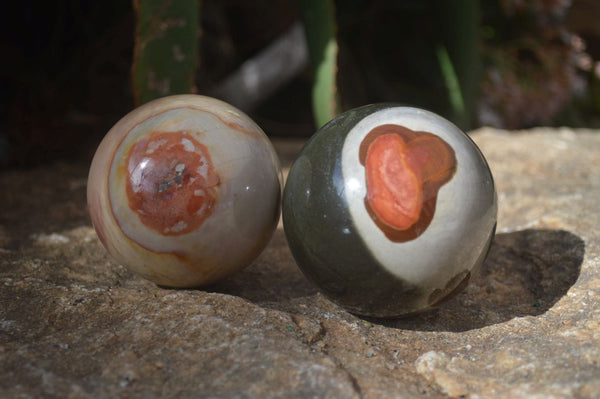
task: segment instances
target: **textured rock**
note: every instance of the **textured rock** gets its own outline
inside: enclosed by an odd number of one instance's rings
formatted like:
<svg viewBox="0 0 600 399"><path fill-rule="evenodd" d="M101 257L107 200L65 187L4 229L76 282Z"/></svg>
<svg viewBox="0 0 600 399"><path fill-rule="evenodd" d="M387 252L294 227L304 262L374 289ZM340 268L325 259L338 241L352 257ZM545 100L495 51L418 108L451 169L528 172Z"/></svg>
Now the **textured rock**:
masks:
<svg viewBox="0 0 600 399"><path fill-rule="evenodd" d="M85 205L86 166L61 164L30 171L7 171L0 173L0 372L0 397L99 397L217 397L230 398L283 397L379 398L408 397L530 398L595 397L600 387L600 132L542 129L513 133L481 129L472 135L490 162L499 193L499 231L481 273L465 291L434 312L403 320L364 320L349 314L322 297L296 268L280 227L266 251L254 264L228 280L204 290L166 290L133 275L107 255L92 230ZM300 146L288 142L278 144L286 165Z"/></svg>

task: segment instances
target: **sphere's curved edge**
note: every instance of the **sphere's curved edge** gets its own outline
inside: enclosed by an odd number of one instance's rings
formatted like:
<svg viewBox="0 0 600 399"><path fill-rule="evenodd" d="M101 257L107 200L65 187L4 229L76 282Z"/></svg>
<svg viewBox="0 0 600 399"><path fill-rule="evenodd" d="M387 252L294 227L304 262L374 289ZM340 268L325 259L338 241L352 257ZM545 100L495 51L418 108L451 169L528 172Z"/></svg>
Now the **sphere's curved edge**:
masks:
<svg viewBox="0 0 600 399"><path fill-rule="evenodd" d="M177 95L157 99L135 109L119 120L109 131L99 145L92 161L88 177L87 198L91 220L100 240L112 257L136 273L163 286L178 287L196 287L209 285L232 274L253 262L266 247L276 228L280 215L282 188L282 175L278 157L269 139L258 125L238 109L220 100L198 95ZM258 148L243 156L244 167L237 168L246 173L234 179L237 183L221 193L219 199L225 208L217 217L227 219L220 222L215 219L211 220L211 237L220 231L238 231L234 237L214 238L206 242L195 231L183 235L177 247L159 249L153 244L137 241L138 231L146 229L141 223L128 234L124 234L122 216L130 213L134 221L139 219L124 197L111 195L111 186L125 186L121 181L115 183L114 179L126 179L127 168L117 168L123 176L111 175L117 149L123 145L125 139L134 128L159 115L178 109L187 109L191 112L200 111L198 118L200 124L204 114L214 116L222 125L222 134L230 135L229 131L236 132L249 140L239 148ZM259 201L264 209L249 215L243 215L245 208L256 208L245 203ZM224 248L236 240L242 240L235 251ZM227 262L233 255L237 256L234 267ZM186 236L194 236L193 242L185 244ZM255 163L260 164L259 171L253 173ZM252 183L243 179L247 176L253 178ZM217 256L219 252L229 254L224 257ZM240 229L230 230L241 222ZM227 147L219 152L234 151ZM232 212L224 211L231 205ZM119 157L117 161L122 163L124 158ZM116 215L113 209L120 209ZM230 164L229 160L220 163ZM252 223L244 221L252 219ZM220 177L230 179L224 175Z"/></svg>
<svg viewBox="0 0 600 399"><path fill-rule="evenodd" d="M479 149L469 137L449 121L427 110L386 103L369 105L345 112L322 127L307 142L290 169L283 196L283 216L284 230L294 257L301 270L328 298L352 313L365 317L384 318L396 318L407 317L437 307L463 290L482 264L492 242L497 215L497 196L489 167ZM432 215L435 220L453 210L452 190L460 190L462 184L470 184L474 187L485 181L485 186L472 192L484 191L478 206L461 209L460 217L475 219L457 223L446 217L450 224L437 222L425 229L432 230L427 234L414 236L405 242L395 242L378 230L373 218L365 209L365 190L353 196L349 194L352 189L364 184L364 165L360 166L357 147L371 128L363 133L354 129L361 121L377 113L384 115L394 115L392 124L401 121L404 114L411 118L410 128L437 135L442 128L451 132L443 135L445 143L452 146L457 153L460 185L454 183L441 186L442 206ZM347 149L350 157L357 166L347 170L340 159ZM413 269L413 261L424 257L429 265L427 269ZM437 261L443 260L446 249L451 255L450 260L441 263L443 268L450 267L439 275ZM359 134L354 145L344 149L349 134ZM450 226L467 226L468 238ZM358 209L366 216L359 218L353 216L351 208ZM387 258L407 265L390 269L392 264ZM419 129L419 119L428 120L426 129ZM440 176L447 176L444 181L452 181L455 171ZM451 236L451 244L438 241ZM468 171L472 165L477 165L478 172ZM378 240L388 243L382 246L376 245Z"/></svg>

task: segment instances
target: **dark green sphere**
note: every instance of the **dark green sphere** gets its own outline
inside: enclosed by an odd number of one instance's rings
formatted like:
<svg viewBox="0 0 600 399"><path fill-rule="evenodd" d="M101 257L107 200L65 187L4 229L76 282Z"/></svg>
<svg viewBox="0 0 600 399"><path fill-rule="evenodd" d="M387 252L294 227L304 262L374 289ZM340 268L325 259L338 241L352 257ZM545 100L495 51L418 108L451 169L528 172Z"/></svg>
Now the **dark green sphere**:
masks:
<svg viewBox="0 0 600 399"><path fill-rule="evenodd" d="M376 317L397 317L433 308L462 290L482 264L489 249L496 225L497 199L492 175L482 154L470 138L450 122L439 116L424 110L390 104L379 104L361 107L342 114L320 129L307 143L292 166L287 179L283 199L283 220L285 233L295 260L303 272L329 298L354 314Z"/></svg>

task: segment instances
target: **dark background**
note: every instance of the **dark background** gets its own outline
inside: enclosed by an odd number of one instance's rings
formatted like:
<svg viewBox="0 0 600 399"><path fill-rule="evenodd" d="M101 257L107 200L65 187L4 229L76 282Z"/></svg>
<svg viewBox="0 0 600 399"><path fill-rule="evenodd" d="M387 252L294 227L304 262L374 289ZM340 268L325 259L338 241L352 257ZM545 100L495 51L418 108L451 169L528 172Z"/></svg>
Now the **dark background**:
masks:
<svg viewBox="0 0 600 399"><path fill-rule="evenodd" d="M98 142L113 124L134 107L130 79L135 27L135 17L131 2L122 0L92 1L59 0L55 1L8 2L5 6L5 22L2 26L2 48L4 55L1 76L3 99L0 132L0 166L9 168L34 166L58 160L89 161ZM551 126L598 127L600 104L595 60L600 60L600 6L596 0L533 0L526 2L511 0L482 0L480 37L483 71L480 85L476 127L483 124L510 129L519 129L542 125ZM343 108L381 101L397 101L427 108L445 115L444 84L430 50L438 38L435 1L348 0L338 2L339 82ZM298 19L298 3L293 0L206 0L202 2L200 58L196 81L198 94L210 90L239 66L275 39ZM250 114L270 136L306 137L314 132L310 101L311 74L307 69Z"/></svg>

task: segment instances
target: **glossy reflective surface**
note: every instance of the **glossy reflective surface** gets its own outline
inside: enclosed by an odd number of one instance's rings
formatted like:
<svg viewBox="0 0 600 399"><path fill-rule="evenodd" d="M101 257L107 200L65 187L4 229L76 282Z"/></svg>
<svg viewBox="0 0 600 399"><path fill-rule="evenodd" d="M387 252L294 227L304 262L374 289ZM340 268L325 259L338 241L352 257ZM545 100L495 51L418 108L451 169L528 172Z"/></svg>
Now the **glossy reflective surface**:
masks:
<svg viewBox="0 0 600 399"><path fill-rule="evenodd" d="M422 311L438 305L461 290L483 262L492 240L496 223L497 203L493 179L485 159L470 138L445 119L423 110L386 104L363 107L344 113L319 130L307 144L290 170L284 194L283 207L284 228L293 254L302 271L329 297L352 312L363 315L381 317L393 317Z"/></svg>
<svg viewBox="0 0 600 399"><path fill-rule="evenodd" d="M451 179L456 169L456 158L453 150L442 138L427 132L416 132L399 125L388 124L375 127L365 137L361 143L359 154L361 164L365 167L366 189L365 205L373 220L386 235L392 241L407 241L415 238L428 227L435 212L438 191L441 186Z"/></svg>
<svg viewBox="0 0 600 399"><path fill-rule="evenodd" d="M211 216L216 200L216 190L220 182L220 177L216 174L208 148L186 132L154 132L147 137L137 142L130 151L127 158L127 177L126 181L127 197L130 209L137 214L144 225L160 234L169 235L179 235L189 233L201 227L205 219Z"/></svg>
<svg viewBox="0 0 600 399"><path fill-rule="evenodd" d="M260 128L245 115L228 104L203 96L184 95L168 97L151 102L133 111L115 125L100 144L91 166L88 182L88 202L91 218L101 241L114 258L140 275L161 285L183 287L210 284L248 265L266 246L278 221L281 190L281 179L278 160L270 142Z"/></svg>

